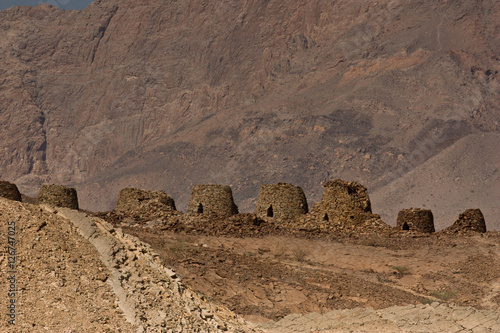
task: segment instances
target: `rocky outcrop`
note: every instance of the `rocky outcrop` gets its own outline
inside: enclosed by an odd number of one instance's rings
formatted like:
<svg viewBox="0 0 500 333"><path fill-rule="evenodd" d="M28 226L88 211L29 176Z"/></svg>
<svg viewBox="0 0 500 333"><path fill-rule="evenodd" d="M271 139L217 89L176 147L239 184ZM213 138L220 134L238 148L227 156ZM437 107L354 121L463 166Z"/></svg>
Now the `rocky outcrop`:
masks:
<svg viewBox="0 0 500 333"><path fill-rule="evenodd" d="M268 333L317 332L353 332L366 333L370 332L391 333L404 333L431 332L435 333L448 332L495 332L500 330L500 319L496 310L480 310L469 307L461 307L435 302L427 305L396 306L384 309L353 309L335 310L324 314L314 313L303 315L290 315L277 322L271 322L261 325Z"/></svg>

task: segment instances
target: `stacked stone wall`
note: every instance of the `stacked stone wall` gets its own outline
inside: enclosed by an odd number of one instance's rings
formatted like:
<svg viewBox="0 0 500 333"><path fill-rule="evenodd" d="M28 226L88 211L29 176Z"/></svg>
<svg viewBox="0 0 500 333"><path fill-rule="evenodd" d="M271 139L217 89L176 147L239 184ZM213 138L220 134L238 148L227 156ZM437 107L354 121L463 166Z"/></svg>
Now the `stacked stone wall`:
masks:
<svg viewBox="0 0 500 333"><path fill-rule="evenodd" d="M397 229L405 231L415 231L427 233L431 233L435 232L434 221L433 215L431 210L427 210L419 208L411 208L409 209L404 209L399 212L397 218Z"/></svg>
<svg viewBox="0 0 500 333"><path fill-rule="evenodd" d="M372 213L370 199L366 187L356 182L349 182L338 179L334 179L325 183L321 202L314 205L310 212L300 223L309 229L316 230L329 230L335 232L365 232L377 230L383 232L387 231L391 228L381 220L379 215Z"/></svg>
<svg viewBox="0 0 500 333"><path fill-rule="evenodd" d="M38 194L37 201L38 204L47 204L58 207L64 207L78 210L79 208L77 193L76 189L72 188L68 188L63 186L51 184L43 184Z"/></svg>
<svg viewBox="0 0 500 333"><path fill-rule="evenodd" d="M291 219L293 219L305 214L308 213L308 207L307 200L303 191L300 187L287 183L280 183L276 184L269 184L261 185L259 192L256 209L256 215L260 218Z"/></svg>
<svg viewBox="0 0 500 333"><path fill-rule="evenodd" d="M149 205L156 204L170 210L176 210L174 199L169 196L163 191L149 191L133 188L125 188L120 191L115 209L115 211L119 212L126 213L132 212L137 210L141 207L145 205Z"/></svg>
<svg viewBox="0 0 500 333"><path fill-rule="evenodd" d="M203 215L215 214L221 216L231 216L238 213L238 208L234 202L231 188L226 185L209 184L205 185L195 185L192 190L189 204L188 205L188 214L205 214Z"/></svg>
<svg viewBox="0 0 500 333"><path fill-rule="evenodd" d="M469 231L482 233L486 232L486 225L484 217L480 209L469 209L460 214L458 218L453 225L444 230L445 232L454 233L467 232Z"/></svg>

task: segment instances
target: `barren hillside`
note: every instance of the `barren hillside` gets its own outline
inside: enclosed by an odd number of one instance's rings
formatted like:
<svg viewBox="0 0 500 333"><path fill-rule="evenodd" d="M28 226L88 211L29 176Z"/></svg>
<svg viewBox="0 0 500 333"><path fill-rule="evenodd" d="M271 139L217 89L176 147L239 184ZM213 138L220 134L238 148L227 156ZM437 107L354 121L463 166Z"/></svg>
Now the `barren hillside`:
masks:
<svg viewBox="0 0 500 333"><path fill-rule="evenodd" d="M0 255L1 276L0 291L3 296L0 301L2 308L7 309L9 305L14 304L13 311L8 310L9 318L4 311L0 325L0 332L186 332L256 332L252 327L223 306L208 302L197 293L186 287L172 269L163 266L158 254L152 250L150 245L146 244L99 219L93 218L84 213L64 208L23 204L0 198L0 222L1 246L9 249Z"/></svg>
<svg viewBox="0 0 500 333"><path fill-rule="evenodd" d="M0 109L0 178L16 182L26 194L35 194L43 181L77 186L82 207L96 211L112 208L118 191L125 186L165 190L176 199L179 207L185 209L191 185L199 183L230 183L241 211L252 211L260 183L287 181L303 187L311 203L319 201L323 182L335 178L360 181L374 193L375 211L388 212L384 218L391 224L394 202L414 207L433 200L435 213L440 217L455 216L458 202L469 208L480 204L491 228L500 226L499 220L490 220L498 206L498 168L492 165L492 151L498 140L499 123L500 3L491 0L459 1L297 1L286 4L278 0L237 2L99 0L82 11L62 11L49 6L21 7L0 11ZM476 146L474 167L456 168L457 155L451 152L455 144ZM443 172L437 192L428 191L426 172ZM455 190L457 176L463 190ZM477 141L484 134L490 139Z"/></svg>

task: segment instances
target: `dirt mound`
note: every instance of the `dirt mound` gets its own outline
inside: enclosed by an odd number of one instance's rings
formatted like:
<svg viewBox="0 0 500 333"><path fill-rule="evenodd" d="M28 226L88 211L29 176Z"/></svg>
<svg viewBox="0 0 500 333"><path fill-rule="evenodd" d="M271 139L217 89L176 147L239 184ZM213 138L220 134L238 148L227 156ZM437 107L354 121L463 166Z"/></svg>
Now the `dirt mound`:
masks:
<svg viewBox="0 0 500 333"><path fill-rule="evenodd" d="M47 204L58 207L64 207L78 210L79 208L78 199L76 189L72 188L68 188L63 186L51 184L45 184L40 188L37 200L37 204Z"/></svg>
<svg viewBox="0 0 500 333"><path fill-rule="evenodd" d="M16 251L18 260L16 268L17 306L16 326L9 326L3 317L0 323L0 332L38 332L42 331L63 332L71 331L114 332L136 332L135 327L126 321L123 313L117 305L118 300L109 284L103 281L110 275L109 269L100 261L98 251L79 235L76 229L65 219L44 211L37 206L13 203L0 198L0 235L6 235L9 221L15 224ZM1 255L0 264L2 272L9 272L7 256ZM0 298L0 306L5 309L9 300L6 296ZM7 295L5 280L0 283L2 295ZM6 239L2 237L1 244L5 244ZM2 273L2 279L6 278Z"/></svg>
<svg viewBox="0 0 500 333"><path fill-rule="evenodd" d="M11 200L18 201L22 201L22 197L16 185L6 181L0 181L0 197L3 197Z"/></svg>
<svg viewBox="0 0 500 333"><path fill-rule="evenodd" d="M451 226L442 231L445 233L454 233L477 232L482 233L486 232L486 225L484 217L480 209L468 209L460 214L456 222Z"/></svg>

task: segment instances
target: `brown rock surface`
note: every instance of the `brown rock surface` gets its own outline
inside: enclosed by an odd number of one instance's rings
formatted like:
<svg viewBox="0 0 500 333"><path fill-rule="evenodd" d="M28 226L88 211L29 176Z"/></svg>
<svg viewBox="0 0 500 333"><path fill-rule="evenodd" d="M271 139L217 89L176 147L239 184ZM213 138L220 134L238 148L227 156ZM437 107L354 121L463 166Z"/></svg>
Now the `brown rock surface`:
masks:
<svg viewBox="0 0 500 333"><path fill-rule="evenodd" d="M49 6L11 8L0 12L0 59L4 65L0 71L0 146L2 178L16 182L22 191L33 196L43 182L72 184L78 188L83 209L111 210L114 198L123 187L166 188L182 208L187 205L191 183L231 183L236 200L242 211L253 211L259 184L283 181L301 185L312 202L318 202L322 191L317 185L333 177L358 180L376 192L371 200L390 192L383 189L401 178L403 195L377 201L373 211L420 205L433 194L432 201L450 202L449 206L431 207L437 216L456 216L457 203L481 201L487 222L498 225L498 171L487 166L494 156L487 149L467 150L464 156L473 153L475 162L462 169L454 168L457 151L450 155L445 151L459 141L488 148L498 148L500 44L498 30L500 11L495 1L417 2L409 4L388 0L374 2L330 1L297 1L284 6L281 1L224 2L102 0L81 11L62 11ZM426 172L414 178L410 172L427 163L450 176L416 200L409 196L415 187L427 182ZM455 191L457 176L460 187L476 191ZM395 212L384 214L385 220L394 220ZM443 153L442 164L431 161Z"/></svg>
<svg viewBox="0 0 500 333"><path fill-rule="evenodd" d="M209 236L205 234L175 233L165 230L145 230L141 228L125 228L130 232L151 244L165 262L174 267L187 285L205 294L207 298L223 304L249 320L268 324L262 326L274 332L347 332L448 332L446 327L466 327L465 332L476 325L478 330L493 332L499 327L500 287L499 232L472 235L418 234L404 233L339 236L333 239L308 239L303 236L270 236L245 238Z"/></svg>
<svg viewBox="0 0 500 333"><path fill-rule="evenodd" d="M250 214L239 214L229 218L225 225L237 225L233 235L229 229L223 238L202 233L173 232L159 228L125 228L129 232L147 241L150 245L104 221L75 210L27 204L0 198L0 245L11 248L0 255L0 270L9 274L13 242L16 254L16 327L0 320L0 331L9 333L46 331L55 332L160 332L171 329L175 332L257 332L252 326L235 315L238 314L258 323L268 332L444 332L448 329L467 332L497 332L500 326L500 253L498 232L475 233L466 235L390 233L365 235L354 233L343 237L310 239L305 235L232 238L240 230L248 230L242 224L253 225L257 231L259 220ZM10 282L2 275L0 293L7 295ZM1 297L0 306L6 308L9 297ZM7 238L13 225L15 242Z"/></svg>

